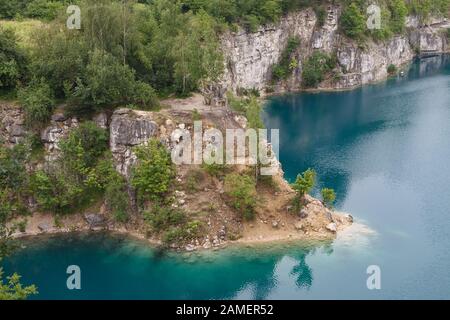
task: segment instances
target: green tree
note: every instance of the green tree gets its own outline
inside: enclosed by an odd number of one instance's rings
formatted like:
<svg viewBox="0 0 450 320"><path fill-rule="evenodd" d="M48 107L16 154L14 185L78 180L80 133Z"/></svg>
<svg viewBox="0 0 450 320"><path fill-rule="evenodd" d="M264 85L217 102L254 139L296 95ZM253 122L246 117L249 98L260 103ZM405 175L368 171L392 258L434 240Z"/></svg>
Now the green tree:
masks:
<svg viewBox="0 0 450 320"><path fill-rule="evenodd" d="M364 34L366 27L366 20L364 15L361 10L356 3L352 3L344 9L341 16L340 20L340 24L344 34L351 38L358 39L362 38Z"/></svg>
<svg viewBox="0 0 450 320"><path fill-rule="evenodd" d="M112 55L104 51L94 50L90 56L83 79L78 79L77 86L74 90L74 104L92 105L101 107L118 105L123 104L136 104L142 107L150 108L156 104L156 98L153 90L150 85L139 82L135 80L134 71L127 65L123 65Z"/></svg>
<svg viewBox="0 0 450 320"><path fill-rule="evenodd" d="M324 188L321 191L322 199L323 203L327 206L331 208L336 198L336 195L334 190L329 188Z"/></svg>
<svg viewBox="0 0 450 320"><path fill-rule="evenodd" d="M27 286L23 286L20 282L21 275L20 277L16 272L11 276L6 277L7 281L6 283L3 279L3 271L0 267L0 300L26 300L29 296L38 294L37 288L35 285Z"/></svg>
<svg viewBox="0 0 450 320"><path fill-rule="evenodd" d="M408 10L405 4L405 0L391 0L389 3L389 7L391 14L390 25L390 29L395 33L402 33L405 27L405 20L408 13Z"/></svg>
<svg viewBox="0 0 450 320"><path fill-rule="evenodd" d="M200 87L205 87L211 82L218 80L223 71L223 58L220 49L219 39L215 30L216 22L205 11L201 11L196 15L189 15L185 29L181 30L176 38L172 53L175 59L174 68L174 76L180 93L184 95Z"/></svg>
<svg viewBox="0 0 450 320"><path fill-rule="evenodd" d="M0 89L13 89L24 80L25 74L26 76L27 60L23 51L17 44L17 39L15 34L12 30L6 29L0 26Z"/></svg>
<svg viewBox="0 0 450 320"><path fill-rule="evenodd" d="M162 201L164 196L168 192L173 180L175 172L171 161L171 157L165 146L161 144L158 140L153 138L149 140L148 145L136 147L135 151L137 158L137 163L133 168L132 173L131 184L137 191L138 199L141 201L149 200L156 201Z"/></svg>
<svg viewBox="0 0 450 320"><path fill-rule="evenodd" d="M299 196L302 197L306 194L310 192L314 186L316 178L316 173L315 171L311 169L307 169L306 171L301 174L297 175L297 177L295 181L292 186Z"/></svg>

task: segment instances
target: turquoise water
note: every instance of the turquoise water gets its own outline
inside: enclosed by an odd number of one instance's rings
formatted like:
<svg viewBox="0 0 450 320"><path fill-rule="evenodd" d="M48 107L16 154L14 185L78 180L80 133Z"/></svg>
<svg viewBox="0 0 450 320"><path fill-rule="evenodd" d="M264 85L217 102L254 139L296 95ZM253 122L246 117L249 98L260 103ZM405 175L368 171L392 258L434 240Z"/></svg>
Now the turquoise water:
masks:
<svg viewBox="0 0 450 320"><path fill-rule="evenodd" d="M239 247L215 252L175 255L156 251L139 242L103 234L58 237L32 242L5 263L6 271L16 270L23 275L23 282L37 284L40 292L39 298L75 299L79 298L198 299L264 299L427 298L450 298L450 197L448 191L450 184L450 83L450 62L448 57L434 57L414 63L404 77L346 92L286 95L272 98L265 109L264 119L268 128L280 128L280 158L288 179L294 179L297 173L311 167L318 172L318 189L324 186L333 187L337 193L337 208L355 215L357 223L351 233L345 234L333 243L310 245L294 244L247 248ZM79 265L82 272L82 290L69 292L66 287L66 267L73 264ZM381 269L381 290L368 290L366 284L368 265L378 265Z"/></svg>

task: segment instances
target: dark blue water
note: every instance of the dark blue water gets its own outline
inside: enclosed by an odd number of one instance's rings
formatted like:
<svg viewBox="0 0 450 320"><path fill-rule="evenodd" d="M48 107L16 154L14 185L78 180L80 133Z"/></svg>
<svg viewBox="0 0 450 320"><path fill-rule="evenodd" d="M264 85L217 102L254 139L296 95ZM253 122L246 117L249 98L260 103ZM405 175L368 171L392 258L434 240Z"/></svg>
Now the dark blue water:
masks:
<svg viewBox="0 0 450 320"><path fill-rule="evenodd" d="M22 274L24 283L36 283L40 292L39 298L96 298L192 299L246 298L255 299L370 298L450 298L450 165L450 63L447 57L436 57L414 63L404 77L346 92L290 95L272 98L267 105L264 117L267 127L280 129L280 158L288 179L294 179L297 173L311 167L317 171L319 180L315 192L324 186L333 187L337 193L337 209L352 213L357 221L355 227L332 243L315 245L297 244L250 248L238 247L221 251L190 255L164 254L138 242L102 234L87 236L67 236L33 242L5 263L6 271L16 270ZM82 271L82 290L70 292L66 287L66 267L73 264L79 265ZM378 265L381 270L381 290L368 290L366 284L368 265Z"/></svg>

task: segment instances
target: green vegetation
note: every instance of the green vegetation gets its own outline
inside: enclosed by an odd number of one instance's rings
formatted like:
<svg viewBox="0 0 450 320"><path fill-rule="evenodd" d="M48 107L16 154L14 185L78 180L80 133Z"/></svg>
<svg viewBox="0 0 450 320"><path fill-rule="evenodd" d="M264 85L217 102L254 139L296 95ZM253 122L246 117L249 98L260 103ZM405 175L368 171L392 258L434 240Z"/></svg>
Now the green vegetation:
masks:
<svg viewBox="0 0 450 320"><path fill-rule="evenodd" d="M29 286L23 286L20 282L21 276L16 273L12 275L7 277L7 282L4 282L3 277L3 272L0 267L0 300L26 300L29 296L34 295L38 293L36 286L33 285Z"/></svg>
<svg viewBox="0 0 450 320"><path fill-rule="evenodd" d="M311 169L307 169L306 171L301 174L297 175L297 177L295 181L292 186L295 191L297 192L298 196L302 197L306 194L310 192L314 186L316 179L316 173L315 171Z"/></svg>
<svg viewBox="0 0 450 320"><path fill-rule="evenodd" d="M387 69L387 72L392 75L393 74L395 74L397 72L397 68L394 64L390 64Z"/></svg>
<svg viewBox="0 0 450 320"><path fill-rule="evenodd" d="M204 227L203 223L197 220L189 220L186 214L183 210L177 208L160 206L156 203L150 211L144 211L144 220L149 224L153 231L162 234L163 244L170 245L174 243L180 243L197 238L201 235Z"/></svg>
<svg viewBox="0 0 450 320"><path fill-rule="evenodd" d="M175 174L175 171L171 159L171 157L165 146L155 139L150 139L147 145L138 147L135 150L136 155L138 160L137 164L133 167L131 182L132 186L136 189L138 198L142 203L149 200L152 201L161 202L168 192Z"/></svg>
<svg viewBox="0 0 450 320"><path fill-rule="evenodd" d="M17 38L13 30L3 28L0 25L0 90L14 89L21 84L25 79L27 64L25 53L23 51L17 44Z"/></svg>
<svg viewBox="0 0 450 320"><path fill-rule="evenodd" d="M255 129L264 128L264 125L261 119L261 115L262 107L260 103L255 95L251 93L247 96L241 97L236 97L229 92L227 97L230 107L235 111L242 114L247 118L248 122L247 127Z"/></svg>
<svg viewBox="0 0 450 320"><path fill-rule="evenodd" d="M169 207L165 207L157 205L155 205L150 212L144 212L144 218L151 226L154 230L159 231L166 230L170 227L180 225L186 221L186 217L183 211L179 209Z"/></svg>
<svg viewBox="0 0 450 320"><path fill-rule="evenodd" d="M116 221L124 223L128 221L129 218L128 213L130 210L129 196L127 191L128 187L125 178L118 173L115 170L110 172L110 176L106 185L105 190L105 202L109 211L110 211Z"/></svg>
<svg viewBox="0 0 450 320"><path fill-rule="evenodd" d="M319 83L323 81L325 74L329 72L334 68L336 64L336 60L328 55L322 52L316 51L305 61L302 74L303 82L303 87L316 87Z"/></svg>
<svg viewBox="0 0 450 320"><path fill-rule="evenodd" d="M224 185L225 194L229 197L230 205L240 213L244 219L249 220L254 218L255 209L257 201L256 187L255 186L256 184L253 178L247 175L241 175L236 173L232 173L225 176Z"/></svg>
<svg viewBox="0 0 450 320"><path fill-rule="evenodd" d="M84 122L77 128L71 131L68 137L62 140L59 144L61 151L61 155L52 167L47 170L39 170L32 175L30 186L33 193L41 209L59 214L69 213L92 204L102 195L111 178L115 173L110 157L107 151L107 145L108 139L106 131L97 127L93 122Z"/></svg>
<svg viewBox="0 0 450 320"><path fill-rule="evenodd" d="M34 129L40 129L49 121L54 110L55 101L49 85L44 82L35 82L26 88L19 90L19 99L25 111L25 120L28 127Z"/></svg>
<svg viewBox="0 0 450 320"><path fill-rule="evenodd" d="M8 220L19 215L26 213L24 204L24 200L28 183L27 178L27 174L25 168L25 164L27 160L26 153L26 146L22 145L18 145L12 149L6 148L0 144L0 262L17 248L17 243L11 237L14 230L6 225ZM20 276L15 273L4 280L4 275L3 270L0 266L0 300L22 300L33 294L37 294L37 288L33 285L24 287L20 282Z"/></svg>
<svg viewBox="0 0 450 320"><path fill-rule="evenodd" d="M65 9L65 5L70 1L62 0L0 0L0 18L19 18L23 17L32 18L37 18L45 20L52 20L57 17L57 15Z"/></svg>
<svg viewBox="0 0 450 320"><path fill-rule="evenodd" d="M366 29L366 18L363 12L362 8L355 3L352 3L344 9L341 16L340 21L340 25L344 34L351 38L357 39L362 37Z"/></svg>
<svg viewBox="0 0 450 320"><path fill-rule="evenodd" d="M322 199L323 203L328 207L332 207L333 204L336 198L336 195L334 190L329 188L323 188L321 191Z"/></svg>
<svg viewBox="0 0 450 320"><path fill-rule="evenodd" d="M273 66L273 79L276 81L285 80L292 72L298 65L298 61L292 56L293 54L300 44L300 40L296 37L292 37L288 39L288 43L281 56L279 63Z"/></svg>

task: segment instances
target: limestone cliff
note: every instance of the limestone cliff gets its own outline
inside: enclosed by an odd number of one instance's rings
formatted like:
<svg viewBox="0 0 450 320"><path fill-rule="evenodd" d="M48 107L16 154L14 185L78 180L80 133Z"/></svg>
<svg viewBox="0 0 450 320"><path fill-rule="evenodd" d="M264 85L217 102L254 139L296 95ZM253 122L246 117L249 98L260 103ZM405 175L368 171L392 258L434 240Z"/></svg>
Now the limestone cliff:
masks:
<svg viewBox="0 0 450 320"><path fill-rule="evenodd" d="M407 31L405 35L398 35L386 41L367 41L363 46L339 33L338 25L341 11L340 7L330 5L327 9L327 14L323 25L319 26L316 15L312 9L307 9L286 15L278 24L260 27L258 31L253 33L242 30L225 34L222 41L225 57L225 70L222 85L234 91L240 88L264 90L271 84L273 67L279 60L289 38L293 36L300 38L300 45L295 55L299 63L292 75L287 81L275 85L272 89L277 92L289 90L297 90L301 88L302 62L315 51L319 50L337 57L337 65L334 71L335 76L320 85L318 89L345 89L381 80L387 77L387 67L392 64L398 67L411 61L416 54L427 53L440 53L449 51L449 45L445 29L449 27L444 19L434 18L428 26L421 26L418 19L409 16L406 23Z"/></svg>

